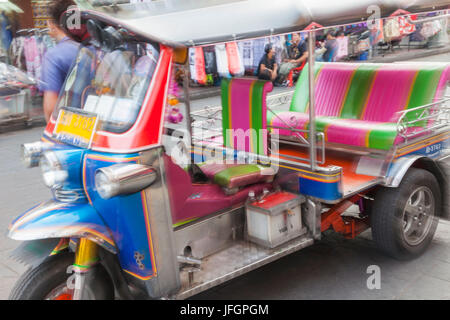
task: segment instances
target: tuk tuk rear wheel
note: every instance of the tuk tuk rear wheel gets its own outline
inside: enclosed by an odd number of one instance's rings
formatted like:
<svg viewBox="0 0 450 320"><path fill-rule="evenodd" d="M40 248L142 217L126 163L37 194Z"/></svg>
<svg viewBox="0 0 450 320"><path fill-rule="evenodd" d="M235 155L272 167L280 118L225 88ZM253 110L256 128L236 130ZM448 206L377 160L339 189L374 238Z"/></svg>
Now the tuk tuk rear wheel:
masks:
<svg viewBox="0 0 450 320"><path fill-rule="evenodd" d="M416 168L410 168L398 188L381 188L377 191L370 216L373 239L381 251L399 260L404 260L416 258L425 252L432 240L438 224L438 209L441 203L441 194L438 182L434 175L428 171Z"/></svg>
<svg viewBox="0 0 450 320"><path fill-rule="evenodd" d="M70 252L64 252L50 257L36 267L30 269L23 274L17 282L11 292L9 298L11 300L44 300L48 299L55 300L72 300L72 291L66 287L67 280L72 274L67 272L68 267L74 263L74 254ZM109 300L114 299L114 286L109 276L104 268L99 264L91 271L95 273L92 282L86 283L88 295L88 299L93 300Z"/></svg>

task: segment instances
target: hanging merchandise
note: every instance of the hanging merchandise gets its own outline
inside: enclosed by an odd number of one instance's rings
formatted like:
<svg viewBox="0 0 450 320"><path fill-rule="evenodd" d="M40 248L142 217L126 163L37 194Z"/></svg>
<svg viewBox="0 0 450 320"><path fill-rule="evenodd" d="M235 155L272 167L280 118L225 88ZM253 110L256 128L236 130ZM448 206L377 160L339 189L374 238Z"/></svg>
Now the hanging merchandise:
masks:
<svg viewBox="0 0 450 320"><path fill-rule="evenodd" d="M348 49L349 41L349 37L345 36L340 36L336 38L337 47L336 56L336 58L335 56L336 61L348 56Z"/></svg>
<svg viewBox="0 0 450 320"><path fill-rule="evenodd" d="M34 27L37 28L46 28L47 26L47 22L50 18L49 7L50 9L51 1L39 0L33 0L35 1L31 1L31 3L33 14L33 19Z"/></svg>
<svg viewBox="0 0 450 320"><path fill-rule="evenodd" d="M245 72L249 74L253 74L254 71L253 66L253 45L252 41L240 41L242 42L238 42L238 45L244 65Z"/></svg>
<svg viewBox="0 0 450 320"><path fill-rule="evenodd" d="M444 18L440 20L441 31L436 35L435 39L432 40L436 41L439 45L445 45L449 43L449 38L447 32L449 19Z"/></svg>
<svg viewBox="0 0 450 320"><path fill-rule="evenodd" d="M257 72L260 60L261 60L265 53L264 51L265 47L265 39L261 38L260 39L256 39L252 41L253 43L253 65L254 75Z"/></svg>
<svg viewBox="0 0 450 320"><path fill-rule="evenodd" d="M271 37L270 38L270 42L272 46L275 51L275 60L278 65L279 66L283 60L283 59L287 58L287 50L285 45L286 41L284 36L273 36Z"/></svg>
<svg viewBox="0 0 450 320"><path fill-rule="evenodd" d="M369 50L371 46L370 43L370 39L368 38L364 38L366 39L361 39L358 44L358 48L359 52L369 51L367 50Z"/></svg>
<svg viewBox="0 0 450 320"><path fill-rule="evenodd" d="M203 50L205 62L205 70L207 78L207 83L208 85L212 85L214 84L217 77L217 70L216 57L215 53L214 46L209 46L207 47L203 47Z"/></svg>
<svg viewBox="0 0 450 320"><path fill-rule="evenodd" d="M229 71L232 76L234 76L239 77L244 75L245 71L243 62L236 42L230 42L225 44L228 62Z"/></svg>
<svg viewBox="0 0 450 320"><path fill-rule="evenodd" d="M30 37L25 39L24 48L25 57L26 61L26 66L27 72L30 77L36 78L40 78L41 64L41 60L40 51L38 48L37 39L34 37Z"/></svg>
<svg viewBox="0 0 450 320"><path fill-rule="evenodd" d="M16 67L22 70L26 70L26 65L24 51L24 37L17 37L12 40L9 50L9 55L11 64Z"/></svg>
<svg viewBox="0 0 450 320"><path fill-rule="evenodd" d="M32 78L40 81L41 75L41 67L46 51L55 45L54 41L50 37L45 29L40 30L36 29L23 29L16 32L18 36L13 39L9 51L9 59L12 65L26 72ZM35 95L37 91L36 88L32 89L32 94Z"/></svg>
<svg viewBox="0 0 450 320"><path fill-rule="evenodd" d="M205 61L202 47L197 47L193 48L189 48L189 63L190 67L191 79L196 83L201 85L205 85L207 80L205 69Z"/></svg>
<svg viewBox="0 0 450 320"><path fill-rule="evenodd" d="M228 78L231 77L228 66L228 61L227 52L225 46L225 44L217 44L219 45L215 45L215 53L216 57L217 71L219 76L224 78Z"/></svg>
<svg viewBox="0 0 450 320"><path fill-rule="evenodd" d="M348 49L348 56L351 57L357 57L359 53L359 47L358 49L359 40L359 36L357 35L351 34L350 36L349 34Z"/></svg>
<svg viewBox="0 0 450 320"><path fill-rule="evenodd" d="M391 18L386 21L384 28L384 32L385 40L386 42L390 42L397 39L401 37L400 29L400 25L397 18Z"/></svg>
<svg viewBox="0 0 450 320"><path fill-rule="evenodd" d="M410 34L416 31L416 26L408 21L410 20L403 16L400 17L398 17L399 27L400 34L401 36L405 36Z"/></svg>
<svg viewBox="0 0 450 320"><path fill-rule="evenodd" d="M12 40L12 37L11 24L9 19L4 12L0 12L0 43L0 47L2 47L6 52L9 48Z"/></svg>
<svg viewBox="0 0 450 320"><path fill-rule="evenodd" d="M173 70L170 80L168 94L168 109L166 113L166 117L167 121L168 121L175 124L181 122L184 118L182 113L180 112L179 105L179 89L178 84L176 80L176 70Z"/></svg>
<svg viewBox="0 0 450 320"><path fill-rule="evenodd" d="M439 33L442 29L442 28L441 24L439 20L436 20L432 21L424 22L421 29L420 33L425 39L430 38L434 36Z"/></svg>

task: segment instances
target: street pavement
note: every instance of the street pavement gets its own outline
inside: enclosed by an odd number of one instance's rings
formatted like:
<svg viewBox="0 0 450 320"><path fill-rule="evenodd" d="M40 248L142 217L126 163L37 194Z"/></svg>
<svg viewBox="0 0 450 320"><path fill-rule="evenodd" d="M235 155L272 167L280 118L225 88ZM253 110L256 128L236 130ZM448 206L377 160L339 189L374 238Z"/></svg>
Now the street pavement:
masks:
<svg viewBox="0 0 450 320"><path fill-rule="evenodd" d="M426 253L417 259L405 262L394 260L380 253L371 240L370 229L353 240L347 240L340 236L331 232L325 232L321 240L314 245L194 297L192 299L450 299L450 222L441 220L432 244ZM20 144L39 140L43 128L37 127L30 129L0 134L0 238L0 299L6 299L14 283L25 270L24 266L8 258L9 252L17 246L18 242L6 238L6 230L10 222L18 215L38 203L50 197L50 192L43 184L39 168L26 169L19 160L20 154ZM368 289L367 282L371 274L366 271L372 265L379 266L381 273L381 289ZM219 97L193 101L192 109L197 110L206 105L220 105ZM450 53L416 60L420 61L450 61ZM276 93L285 89L276 87Z"/></svg>

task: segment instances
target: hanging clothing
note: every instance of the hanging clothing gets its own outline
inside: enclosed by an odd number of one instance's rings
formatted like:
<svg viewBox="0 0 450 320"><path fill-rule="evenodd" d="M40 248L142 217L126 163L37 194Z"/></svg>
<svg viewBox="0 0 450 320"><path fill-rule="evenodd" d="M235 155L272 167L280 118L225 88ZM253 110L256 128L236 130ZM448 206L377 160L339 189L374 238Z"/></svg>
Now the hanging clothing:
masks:
<svg viewBox="0 0 450 320"><path fill-rule="evenodd" d="M257 71L259 64L260 61L265 54L265 50L264 52L265 46L265 39L261 38L260 39L256 39L252 41L253 43L253 70Z"/></svg>
<svg viewBox="0 0 450 320"><path fill-rule="evenodd" d="M10 46L12 39L11 23L10 22L8 17L2 12L1 14L0 12L0 43L1 41L0 47L6 52L7 52Z"/></svg>
<svg viewBox="0 0 450 320"><path fill-rule="evenodd" d="M340 36L335 39L337 44L337 48L335 57L336 61L348 56L348 50L349 38L345 36Z"/></svg>
<svg viewBox="0 0 450 320"><path fill-rule="evenodd" d="M240 41L242 42L238 42L239 49L243 60L245 71L251 74L252 73L254 72L253 57L253 45L252 41Z"/></svg>

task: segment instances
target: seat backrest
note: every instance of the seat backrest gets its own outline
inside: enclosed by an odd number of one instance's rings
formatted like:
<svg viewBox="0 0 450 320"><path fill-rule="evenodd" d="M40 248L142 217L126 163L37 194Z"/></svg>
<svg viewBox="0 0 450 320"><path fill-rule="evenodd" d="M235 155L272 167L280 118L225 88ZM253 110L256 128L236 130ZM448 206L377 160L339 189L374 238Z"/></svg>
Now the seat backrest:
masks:
<svg viewBox="0 0 450 320"><path fill-rule="evenodd" d="M253 79L234 78L232 79L222 79L221 89L222 111L222 121L224 142L224 146L237 150L267 155L267 144L266 97L268 92L272 91L273 87L271 82Z"/></svg>
<svg viewBox="0 0 450 320"><path fill-rule="evenodd" d="M372 81L369 93L360 117L361 120L385 122L390 122L396 112L402 110L407 106L408 102L417 72L414 68L406 66L391 64L387 64L379 66Z"/></svg>
<svg viewBox="0 0 450 320"><path fill-rule="evenodd" d="M316 110L316 115L321 116L326 116L339 117L343 114L345 118L359 118L359 108L355 108L354 104L349 102L349 97L361 106L365 100L370 83L374 73L373 68L366 68L365 64L349 63L316 63L315 70L316 88L315 92ZM291 102L290 111L306 113L309 108L309 81L308 77L309 73L307 66L305 66L299 79Z"/></svg>
<svg viewBox="0 0 450 320"><path fill-rule="evenodd" d="M395 121L394 116L396 112L428 104L443 98L450 75L450 64L444 63L409 63L378 64L368 63L357 64L353 63L317 63L315 68L316 90L315 94L316 104L316 115L381 122L390 122ZM290 111L306 113L309 107L308 80L308 68L305 67L299 79L291 104Z"/></svg>

